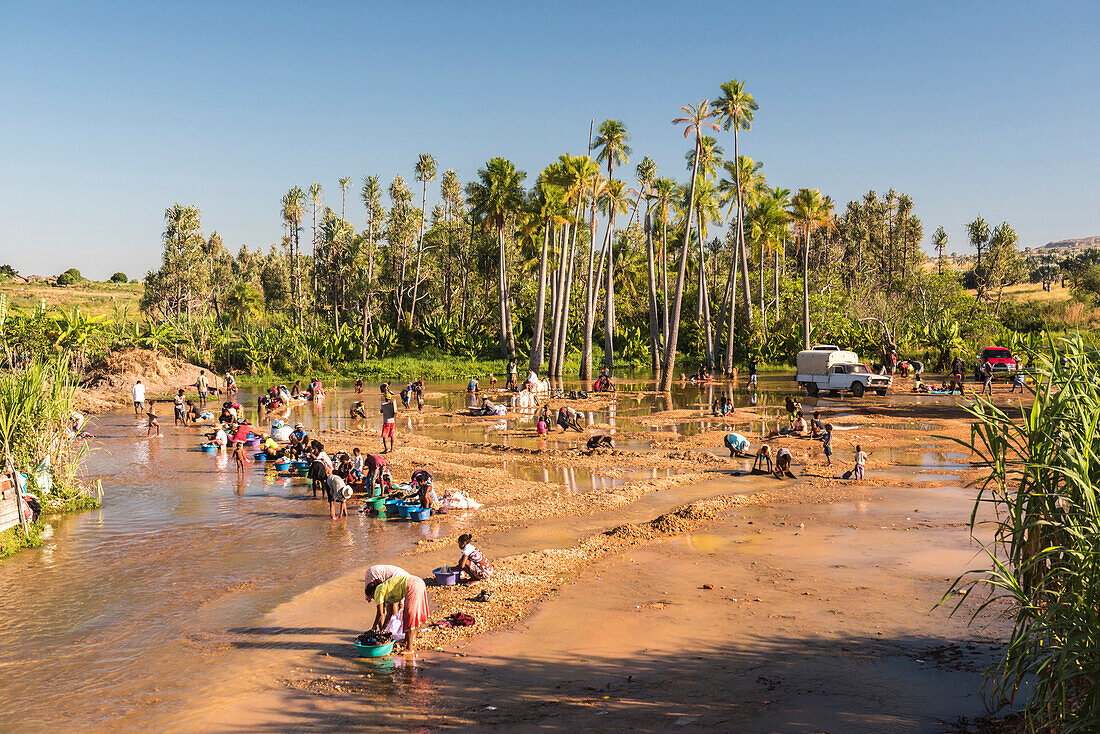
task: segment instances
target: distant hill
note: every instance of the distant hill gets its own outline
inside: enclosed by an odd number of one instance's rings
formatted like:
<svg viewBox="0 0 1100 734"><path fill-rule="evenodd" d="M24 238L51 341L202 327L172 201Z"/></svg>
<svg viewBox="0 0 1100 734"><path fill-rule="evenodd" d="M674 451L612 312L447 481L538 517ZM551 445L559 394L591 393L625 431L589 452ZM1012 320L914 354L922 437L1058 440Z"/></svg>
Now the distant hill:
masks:
<svg viewBox="0 0 1100 734"><path fill-rule="evenodd" d="M1100 247L1100 235L1094 236L1078 238L1070 238L1058 241L1050 242L1042 246L1030 249L1036 250L1072 252L1096 248Z"/></svg>

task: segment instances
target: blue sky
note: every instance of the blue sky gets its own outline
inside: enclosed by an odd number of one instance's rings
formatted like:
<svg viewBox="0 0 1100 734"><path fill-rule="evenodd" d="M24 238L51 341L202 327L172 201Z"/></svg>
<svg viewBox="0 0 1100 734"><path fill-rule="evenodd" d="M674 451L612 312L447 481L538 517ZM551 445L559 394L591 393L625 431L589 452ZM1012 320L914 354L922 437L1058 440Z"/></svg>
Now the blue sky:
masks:
<svg viewBox="0 0 1100 734"><path fill-rule="evenodd" d="M976 215L1014 224L1024 245L1100 233L1098 104L1100 3L669 3L665 2L417 3L17 3L0 0L0 259L25 273L55 273L73 266L98 279L118 270L137 276L158 264L164 209L175 201L200 206L206 231L218 229L229 247L270 245L280 239L279 197L294 184L322 183L328 203L339 209L339 176L352 176L348 217L362 227L358 182L366 173L411 178L416 157L425 150L468 181L492 155L508 156L532 178L561 152L584 152L590 119L620 118L630 129L635 160L648 153L664 174L686 179L682 133L670 124L681 105L717 95L720 82L745 78L760 107L753 130L742 137L742 152L762 161L770 184L820 188L842 205L870 189L896 188L913 196L927 236L941 223L951 236L949 251L965 251L964 223Z"/></svg>

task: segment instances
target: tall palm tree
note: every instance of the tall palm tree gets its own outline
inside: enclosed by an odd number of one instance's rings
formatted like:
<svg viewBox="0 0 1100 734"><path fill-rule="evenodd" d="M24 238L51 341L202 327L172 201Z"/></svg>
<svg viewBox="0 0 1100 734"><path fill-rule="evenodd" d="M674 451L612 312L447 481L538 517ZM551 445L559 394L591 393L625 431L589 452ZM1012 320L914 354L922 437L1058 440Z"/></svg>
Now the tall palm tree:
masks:
<svg viewBox="0 0 1100 734"><path fill-rule="evenodd" d="M932 246L937 252L937 266L938 274L942 275L944 259L944 251L948 243L948 236L941 224L932 235Z"/></svg>
<svg viewBox="0 0 1100 734"><path fill-rule="evenodd" d="M313 221L313 229L312 250L313 254L311 272L312 290L315 294L317 290L317 281L318 267L317 262L318 240L318 211L322 201L322 188L321 184L315 182L310 186L308 191Z"/></svg>
<svg viewBox="0 0 1100 734"><path fill-rule="evenodd" d="M719 184L719 190L724 193L728 206L726 218L736 215L740 216L735 233L737 255L731 259L729 275L729 288L733 288L736 277L736 269L741 260L740 255L746 255L745 262L747 262L747 250L743 236L744 212L754 205L766 186L765 175L761 172L763 165L746 156L740 156L722 164L726 175ZM736 309L731 307L727 327L727 342L725 368L727 375L732 375L733 348L736 326L734 317ZM760 297L763 302L763 259L759 264L761 275L761 288ZM751 294L743 282L744 298L751 300Z"/></svg>
<svg viewBox="0 0 1100 734"><path fill-rule="evenodd" d="M749 224L749 239L758 245L760 256L760 299L761 325L766 339L768 331L766 305L764 301L764 265L768 259L768 251L781 241L788 228L789 216L783 204L773 196L762 196L748 212L747 220ZM778 281L778 274L776 270L776 281Z"/></svg>
<svg viewBox="0 0 1100 734"><path fill-rule="evenodd" d="M417 259L414 277L412 300L409 311L408 324L409 330L413 328L416 307L418 298L423 252L423 241L425 228L426 204L426 189L428 184L436 178L436 161L429 153L421 153L415 168L416 179L422 183L422 206L418 232Z"/></svg>
<svg viewBox="0 0 1100 734"><path fill-rule="evenodd" d="M350 186L352 179L347 176L339 178L339 184L341 188L342 198L341 219L346 220L346 195L347 191Z"/></svg>
<svg viewBox="0 0 1100 734"><path fill-rule="evenodd" d="M302 312L299 301L301 287L299 267L300 249L300 232L305 213L305 194L299 186L294 186L282 199L282 216L291 233L290 262L290 270L291 302L297 325L301 327Z"/></svg>
<svg viewBox="0 0 1100 734"><path fill-rule="evenodd" d="M523 171L517 170L512 162L502 157L496 157L489 160L484 168L478 170L478 180L467 185L467 192L474 216L486 230L491 227L496 229L498 241L498 311L500 324L501 355L509 359L515 355L515 345L507 277L507 271L505 227L523 206L523 191L522 182L526 175Z"/></svg>
<svg viewBox="0 0 1100 734"><path fill-rule="evenodd" d="M590 148L598 151L596 158L597 162L606 162L608 173L609 194L613 203L607 207L609 213L604 241L608 252L600 254L602 263L605 253L609 264L605 289L605 344L604 365L609 368L613 367L613 339L612 332L614 325L614 268L609 266L614 254L609 250L613 247L615 218L618 195L625 191L625 187L613 188L615 183L613 175L615 165L627 164L632 150L629 144L630 135L621 120L608 119L602 122L598 128L598 133Z"/></svg>
<svg viewBox="0 0 1100 734"><path fill-rule="evenodd" d="M366 279L362 303L363 317L361 345L363 360L367 357L368 334L371 330L371 315L370 304L374 287L374 270L376 238L380 223L384 221L385 213L381 203L381 190L378 175L371 175L363 178L360 196L367 213L367 232L365 252L366 261Z"/></svg>
<svg viewBox="0 0 1100 734"><path fill-rule="evenodd" d="M672 203L678 187L674 179L666 177L655 179L653 184L654 198L654 204L661 223L661 245L662 299L662 315L661 332L662 344L666 343L669 329L669 296L668 273L668 257L667 240L669 207Z"/></svg>
<svg viewBox="0 0 1100 734"><path fill-rule="evenodd" d="M557 164L552 164L542 172L532 192L531 211L534 220L543 229L543 238L539 262L538 291L529 365L529 369L537 373L541 371L545 356L545 311L547 276L547 262L551 236L558 225L568 221L568 205L565 200L565 193L563 189L551 182L556 179L554 167Z"/></svg>
<svg viewBox="0 0 1100 734"><path fill-rule="evenodd" d="M552 329L551 376L562 377L567 342L571 292L578 232L583 223L582 212L588 200L590 185L599 178L599 165L588 156L562 154L553 170L555 183L563 190L566 206L572 208L572 214L565 226L566 234L563 239L568 249L568 254L563 250L559 258L557 284L554 290L555 304ZM583 379L588 379L585 365L590 364L591 348L591 324L587 323L587 359L582 359L581 371ZM586 293L586 323L588 317ZM589 281L591 281L591 264L589 270Z"/></svg>
<svg viewBox="0 0 1100 734"><path fill-rule="evenodd" d="M646 205L643 227L646 245L648 292L649 351L652 371L656 372L658 368L658 354L661 348L657 308L655 251L653 239L651 209L655 194L653 187L657 172L657 164L646 155L636 167L639 195L645 199Z"/></svg>
<svg viewBox="0 0 1100 734"><path fill-rule="evenodd" d="M589 213L589 252L585 293L585 325L582 335L581 363L579 377L583 380L591 379L592 338L598 294L598 274L594 269L595 244L598 227L597 213L599 209L599 204L605 193L608 181L599 175L598 166L594 171L587 190ZM606 250L601 253L601 259Z"/></svg>
<svg viewBox="0 0 1100 734"><path fill-rule="evenodd" d="M718 126L710 120L716 113L710 108L709 100L705 99L697 106L685 105L680 108L686 114L672 121L674 125L684 124L684 138L695 135L696 157L692 172L687 211L689 213L684 228L684 237L680 255L676 289L670 320L669 333L666 341L659 386L659 391L668 392L671 386L675 364L680 318L685 281L688 249L691 233L691 219L690 212L694 210L694 198L698 175L698 165L702 144L703 131L708 127L717 131Z"/></svg>
<svg viewBox="0 0 1100 734"><path fill-rule="evenodd" d="M787 227L778 233L774 255L773 270L774 302L774 312L776 323L780 318L780 287L779 282L781 267L785 268L785 246L790 230L789 225L790 219L787 215ZM769 193L769 198L774 200L779 209L787 211L790 205L791 191L785 188L773 187Z"/></svg>
<svg viewBox="0 0 1100 734"><path fill-rule="evenodd" d="M792 199L789 213L795 232L800 238L803 260L803 335L804 349L810 349L809 300L808 265L811 236L822 229L835 231L836 227L832 200L821 194L820 190L803 188Z"/></svg>
<svg viewBox="0 0 1100 734"><path fill-rule="evenodd" d="M614 367L614 359L615 295L613 257L614 259L613 242L616 215L625 213L630 206L632 193L621 180L609 180L600 202L601 210L608 216L605 232L605 241L600 260L600 274L602 275L604 263L608 265L605 298L604 366L610 369Z"/></svg>
<svg viewBox="0 0 1100 734"><path fill-rule="evenodd" d="M723 129L728 132L732 129L734 134L734 160L739 160L739 132L750 130L758 106L752 95L745 91L745 82L735 79L721 85L722 94L716 101L715 107L722 122ZM741 251L741 272L747 323L751 330L753 322L752 305L749 282L748 260L744 240L744 204L740 190L738 190L737 221L738 240Z"/></svg>
<svg viewBox="0 0 1100 734"><path fill-rule="evenodd" d="M699 168L701 175L708 179L712 179L716 176L718 167L723 165L724 149L720 146L715 138L710 136L702 136L699 161ZM695 163L695 150L691 149L685 155L687 169L691 170Z"/></svg>
<svg viewBox="0 0 1100 734"><path fill-rule="evenodd" d="M704 251L708 230L708 224L721 221L718 191L713 181L700 174L694 188L694 207L690 210L695 219L696 232L698 237L699 267L698 299L697 310L702 319L705 337L707 366L707 370L714 370L716 359L715 341L713 331L710 295L706 277L706 255ZM705 157L700 156L700 168ZM685 207L688 192L685 190Z"/></svg>

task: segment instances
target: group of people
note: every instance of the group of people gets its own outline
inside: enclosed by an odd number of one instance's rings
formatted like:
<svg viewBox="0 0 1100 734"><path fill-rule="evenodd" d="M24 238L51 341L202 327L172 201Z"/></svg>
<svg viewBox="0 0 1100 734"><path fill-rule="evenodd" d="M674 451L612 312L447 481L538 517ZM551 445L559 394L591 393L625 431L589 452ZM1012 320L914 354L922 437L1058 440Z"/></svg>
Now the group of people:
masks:
<svg viewBox="0 0 1100 734"><path fill-rule="evenodd" d="M365 576L364 594L366 602L375 607L375 615L371 630L378 633L390 632L395 640L404 639L406 653L415 653L418 631L430 620L430 608L425 580L394 565L373 565L367 569ZM444 568L457 572L459 583L473 583L490 579L494 570L486 555L472 543L472 534L464 533L458 537L457 543L460 554L454 566ZM489 598L487 590L478 598L484 600Z"/></svg>
<svg viewBox="0 0 1100 734"><path fill-rule="evenodd" d="M801 405L795 398L788 396L785 401L788 414L788 424L767 434L765 440L783 437L802 437L821 441L827 465L832 466L834 428L832 424L824 420L820 411L814 411L811 419L807 420ZM778 477L795 477L791 471L792 455L789 449L781 448L774 452L765 442L756 453L752 469L753 473L767 473ZM748 439L740 433L730 432L724 438L724 446L730 453L730 458L750 456ZM855 467L845 474L845 478L864 479L867 455L859 444L855 448Z"/></svg>
<svg viewBox="0 0 1100 734"><path fill-rule="evenodd" d="M268 388L266 392L258 398L258 414L262 416L286 410L295 401L308 401L324 399L326 392L320 380L312 378L305 389L302 389L302 380L296 380L290 388L285 385L274 385Z"/></svg>

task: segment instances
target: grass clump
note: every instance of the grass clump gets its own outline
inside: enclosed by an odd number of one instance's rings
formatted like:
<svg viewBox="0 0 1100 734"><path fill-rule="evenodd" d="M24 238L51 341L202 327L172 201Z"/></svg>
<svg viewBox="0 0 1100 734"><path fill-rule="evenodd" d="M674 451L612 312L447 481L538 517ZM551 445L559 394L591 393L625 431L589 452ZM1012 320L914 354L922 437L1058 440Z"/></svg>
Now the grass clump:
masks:
<svg viewBox="0 0 1100 734"><path fill-rule="evenodd" d="M951 588L985 586L993 592L974 614L1006 608L1014 623L1008 644L991 674L996 705L1023 698L1029 725L1038 731L1056 731L1072 734L1100 731L1100 568L1100 375L1100 352L1077 337L1064 338L1057 348L1052 340L1042 354L1036 354L1037 378L1034 403L1019 419L983 401L969 408L976 421L967 446L991 469L978 494L971 518L972 531L978 524L978 512L985 503L994 509L994 541L985 548L986 568L968 572Z"/></svg>

